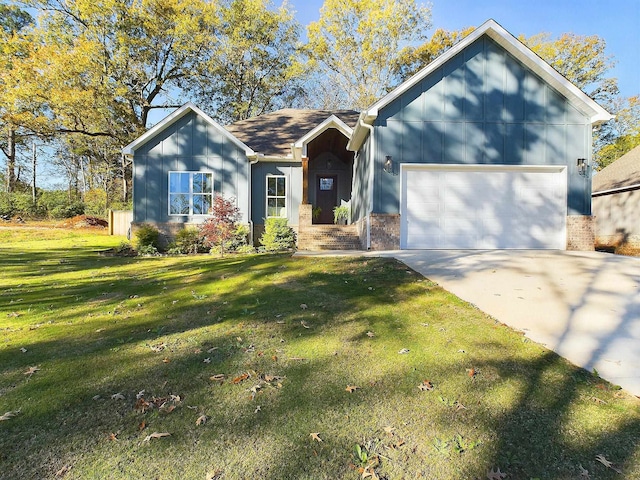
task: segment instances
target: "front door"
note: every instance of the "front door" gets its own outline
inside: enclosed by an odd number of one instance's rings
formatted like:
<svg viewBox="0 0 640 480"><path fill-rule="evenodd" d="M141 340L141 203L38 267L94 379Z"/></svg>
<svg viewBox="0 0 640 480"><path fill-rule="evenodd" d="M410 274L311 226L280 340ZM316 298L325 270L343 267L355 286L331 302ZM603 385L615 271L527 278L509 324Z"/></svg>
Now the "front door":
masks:
<svg viewBox="0 0 640 480"><path fill-rule="evenodd" d="M333 209L337 204L337 175L318 175L316 178L316 207L320 208L320 214L314 219L314 223L321 224L332 224L334 219L333 216Z"/></svg>

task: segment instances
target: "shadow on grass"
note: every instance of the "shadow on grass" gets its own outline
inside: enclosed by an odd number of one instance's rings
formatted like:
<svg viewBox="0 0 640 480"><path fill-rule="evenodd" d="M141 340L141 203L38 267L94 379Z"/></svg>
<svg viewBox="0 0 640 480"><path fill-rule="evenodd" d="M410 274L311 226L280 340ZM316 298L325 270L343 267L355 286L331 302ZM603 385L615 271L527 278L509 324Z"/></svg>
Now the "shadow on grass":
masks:
<svg viewBox="0 0 640 480"><path fill-rule="evenodd" d="M50 478L64 465L77 463L77 475L127 477L204 478L205 472L220 469L227 478L358 478L352 453L354 445L371 443L385 458L380 473L388 478L484 478L489 468L499 467L513 478L579 478L578 462L599 478L614 478L617 474L594 461L601 453L634 478L630 468L640 465L637 439L640 434L640 413L614 424L593 426L590 438L575 438L574 426L576 411L603 408L615 415L614 393L602 390L607 405L594 403L596 380L587 372L574 368L549 351L532 357L508 358L503 345L474 335L477 323L488 322L479 312L460 307L460 315L433 314L427 301L437 293L437 302L454 301L395 261L375 259L326 260L294 259L283 256L163 259L108 259L78 253L69 263L51 264L45 253L24 271L25 283L43 265L49 275L75 272L80 276L71 285L43 285L10 294L23 297L22 304L48 303L54 323L40 328L62 329L28 344L28 357L16 355L17 344L0 350L1 403L9 411L24 406L20 416L0 424L2 455L6 478ZM176 412L164 416L156 411L145 414L134 411L135 394L144 388L149 396L182 395L184 402ZM456 433L484 444L472 452L438 451L428 441L453 439ZM459 342L474 345L472 355L454 361L442 353ZM20 370L34 363L46 363L57 375L48 376L45 368L26 381ZM515 389L517 399L495 403L490 400L500 387ZM415 387L428 373L438 388L425 394ZM171 438L142 442L150 431L171 431ZM281 389L258 378L266 373L283 377ZM473 314L479 318L460 339L460 324ZM398 356L396 346L410 343L414 356ZM194 419L202 413L211 417L206 427L197 427ZM466 365L478 367L478 378L470 378L463 372ZM208 378L215 373L226 373L227 381L221 385ZM248 380L232 383L243 372L252 372ZM110 400L110 394L123 392L125 401ZM324 442L314 442L308 435L319 431ZM106 437L115 431L121 440L109 442ZM352 394L345 390L347 384L361 387ZM253 400L249 389L262 382ZM448 400L460 401L466 408L460 410ZM146 430L138 430L141 421L150 423ZM67 299L78 297L72 310ZM427 303L411 304L416 296ZM377 337L364 335L369 327ZM383 430L392 425L395 434ZM5 306L0 314L13 311Z"/></svg>

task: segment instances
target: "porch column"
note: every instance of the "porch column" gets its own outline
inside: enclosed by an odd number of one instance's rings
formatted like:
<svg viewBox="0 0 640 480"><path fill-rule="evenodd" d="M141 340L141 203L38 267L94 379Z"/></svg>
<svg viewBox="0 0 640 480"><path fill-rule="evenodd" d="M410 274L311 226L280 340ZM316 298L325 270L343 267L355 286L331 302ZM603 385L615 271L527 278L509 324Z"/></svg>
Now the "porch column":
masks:
<svg viewBox="0 0 640 480"><path fill-rule="evenodd" d="M302 204L309 204L308 197L308 171L309 157L301 157L302 165L302 182L303 186L302 197Z"/></svg>

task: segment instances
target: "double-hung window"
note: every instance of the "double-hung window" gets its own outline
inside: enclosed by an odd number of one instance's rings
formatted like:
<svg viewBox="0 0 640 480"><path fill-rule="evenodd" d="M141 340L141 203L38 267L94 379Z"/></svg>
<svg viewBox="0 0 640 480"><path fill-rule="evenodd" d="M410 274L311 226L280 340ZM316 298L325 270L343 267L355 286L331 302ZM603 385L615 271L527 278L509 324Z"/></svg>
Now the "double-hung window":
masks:
<svg viewBox="0 0 640 480"><path fill-rule="evenodd" d="M213 174L209 172L169 172L169 215L207 215L213 203Z"/></svg>
<svg viewBox="0 0 640 480"><path fill-rule="evenodd" d="M287 217L287 181L285 176L270 175L266 177L266 214L267 218L272 217Z"/></svg>

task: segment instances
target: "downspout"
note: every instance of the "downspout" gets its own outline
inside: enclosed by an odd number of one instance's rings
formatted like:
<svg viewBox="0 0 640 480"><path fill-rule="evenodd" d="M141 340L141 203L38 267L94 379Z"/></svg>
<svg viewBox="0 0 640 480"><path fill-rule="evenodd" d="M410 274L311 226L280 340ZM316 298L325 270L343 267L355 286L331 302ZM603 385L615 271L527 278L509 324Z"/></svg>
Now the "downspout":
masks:
<svg viewBox="0 0 640 480"><path fill-rule="evenodd" d="M253 177L252 166L258 163L259 159L258 161L257 156L255 160L250 160L249 169L249 178L248 201L248 221L250 229L249 242L250 246L254 246L254 225L252 219L252 183Z"/></svg>
<svg viewBox="0 0 640 480"><path fill-rule="evenodd" d="M373 193L374 171L374 130L373 126L366 124L363 120L361 115L359 118L359 125L369 131L371 140L370 145L369 164L371 169L370 172L369 184L370 200L369 210L366 217L366 228L367 234L366 249L371 250L371 234L370 215L373 210Z"/></svg>

